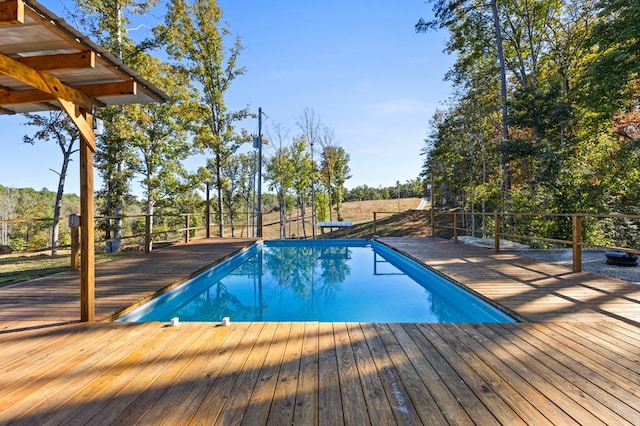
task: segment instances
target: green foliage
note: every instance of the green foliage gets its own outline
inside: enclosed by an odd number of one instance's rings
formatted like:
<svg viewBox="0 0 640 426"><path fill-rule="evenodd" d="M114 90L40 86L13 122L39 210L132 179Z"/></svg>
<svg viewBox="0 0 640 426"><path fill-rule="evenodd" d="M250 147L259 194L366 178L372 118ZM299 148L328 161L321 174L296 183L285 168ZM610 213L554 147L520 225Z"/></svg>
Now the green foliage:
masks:
<svg viewBox="0 0 640 426"><path fill-rule="evenodd" d="M581 0L577 1L519 0L496 3L503 37L505 61L509 76L509 123L504 123L499 113L497 55L489 9L485 3L468 0L460 1L432 0L435 18L432 22L420 21L416 29L448 28L450 37L446 50L456 54L456 62L447 77L454 84L456 91L446 110L435 112L424 150L425 158L422 176L434 178L437 203L471 210L525 212L588 213L631 212L638 204L640 116L637 111L640 88L637 70L639 66L637 25L640 9L637 4L622 0ZM571 225L565 220L531 220L509 221L505 226L531 230L552 238L566 238ZM587 223L583 228L585 235L600 241L607 232L603 224ZM508 140L500 140L506 125L510 127Z"/></svg>
<svg viewBox="0 0 640 426"><path fill-rule="evenodd" d="M329 220L329 197L327 193L321 192L316 192L315 198L316 202L316 221L325 221Z"/></svg>
<svg viewBox="0 0 640 426"><path fill-rule="evenodd" d="M0 185L0 219L4 220L29 219L39 219L48 218L48 220L43 220L24 222L0 223L0 245L9 245L15 251L23 251L29 249L43 249L51 246L51 228L53 221L54 204L57 193L43 189L37 192L31 188L10 188ZM79 197L74 194L64 194L60 203L61 225L59 244L65 244L69 237L66 225L66 217L72 213L79 213Z"/></svg>
<svg viewBox="0 0 640 426"><path fill-rule="evenodd" d="M237 111L230 111L225 104L225 94L237 77L245 73L245 68L237 66L237 60L243 49L240 39L236 37L230 49L225 47L231 34L230 28L222 24L222 11L215 0L196 0L192 2L185 2L181 0L170 0L164 25L159 25L155 30L156 37L166 48L169 55L175 62L175 66L196 83L199 95L198 104L194 106L195 117L200 118L193 123L194 141L197 145L214 153L214 183L217 193L220 235L223 236L223 193L222 166L228 156L235 152L241 143L250 140L246 132L240 134L235 131L235 123L250 116L248 108Z"/></svg>

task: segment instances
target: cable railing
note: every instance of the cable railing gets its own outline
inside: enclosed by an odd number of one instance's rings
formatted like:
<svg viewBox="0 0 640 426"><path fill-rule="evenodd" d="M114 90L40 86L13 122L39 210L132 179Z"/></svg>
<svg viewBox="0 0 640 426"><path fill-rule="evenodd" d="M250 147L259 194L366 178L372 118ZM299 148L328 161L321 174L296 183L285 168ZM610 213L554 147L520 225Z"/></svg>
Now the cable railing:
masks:
<svg viewBox="0 0 640 426"><path fill-rule="evenodd" d="M572 263L574 272L582 272L582 249L598 249L631 256L640 255L640 215L624 214L600 214L578 213L571 214L553 213L474 213L462 211L433 211L425 211L425 228L430 229L429 235L434 236L440 234L457 242L460 235L475 236L486 239L492 239L495 252L501 252L501 241L506 240L523 243L534 248L551 248L559 246L569 246L572 250ZM373 212L373 234L377 235L379 231L379 215L384 212Z"/></svg>
<svg viewBox="0 0 640 426"><path fill-rule="evenodd" d="M161 214L152 216L143 214L110 216L95 216L96 241L96 246L102 247L115 242L121 247L144 247L145 251L149 251L154 243L166 243L190 240L207 236L220 237L253 237L257 234L255 215L235 214L232 222L229 215L224 214L222 227L217 220L217 216L212 213L209 223L209 233L206 232L207 224L205 215L199 213L170 214ZM0 246L4 246L6 251L24 254L71 249L78 237L73 234L79 226L79 216L74 214L59 218L56 243L53 242L53 218L40 218L6 219L0 220Z"/></svg>

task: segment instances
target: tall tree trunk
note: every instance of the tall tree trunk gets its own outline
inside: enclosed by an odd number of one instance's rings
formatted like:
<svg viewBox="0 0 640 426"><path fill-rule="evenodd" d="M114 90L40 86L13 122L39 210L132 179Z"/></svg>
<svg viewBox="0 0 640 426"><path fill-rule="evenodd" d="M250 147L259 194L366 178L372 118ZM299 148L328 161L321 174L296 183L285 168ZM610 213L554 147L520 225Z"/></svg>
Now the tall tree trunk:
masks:
<svg viewBox="0 0 640 426"><path fill-rule="evenodd" d="M500 24L496 0L492 0L491 5L496 35L496 44L500 68L502 106L503 126L503 141L507 144L509 141L508 113L507 100L507 87L505 61L504 57L501 26ZM505 199L507 203L510 203L510 194L511 176L509 160L508 157L504 163L504 181Z"/></svg>
<svg viewBox="0 0 640 426"><path fill-rule="evenodd" d="M304 201L301 200L300 205L300 209L302 224L303 235L306 240L307 237L306 227L305 218L305 206Z"/></svg>
<svg viewBox="0 0 640 426"><path fill-rule="evenodd" d="M63 162L59 176L59 180L58 185L54 207L52 232L51 237L52 257L58 254L57 248L59 244L59 226L61 207L66 177L71 151L65 151L64 153Z"/></svg>
<svg viewBox="0 0 640 426"><path fill-rule="evenodd" d="M148 249L152 252L153 239L152 234L153 236L153 217L155 209L155 203L151 194L152 190L151 177L153 177L149 174L147 174L147 186L146 190L147 192L146 209L146 213L149 218L149 226L148 231L150 236Z"/></svg>
<svg viewBox="0 0 640 426"><path fill-rule="evenodd" d="M217 192L218 200L217 199L218 208L219 235L222 239L224 236L224 225L223 204L221 182L221 161L220 154L215 154L216 174L216 180Z"/></svg>
<svg viewBox="0 0 640 426"><path fill-rule="evenodd" d="M282 185L279 192L279 205L280 227L280 239L286 239L286 203L284 191Z"/></svg>

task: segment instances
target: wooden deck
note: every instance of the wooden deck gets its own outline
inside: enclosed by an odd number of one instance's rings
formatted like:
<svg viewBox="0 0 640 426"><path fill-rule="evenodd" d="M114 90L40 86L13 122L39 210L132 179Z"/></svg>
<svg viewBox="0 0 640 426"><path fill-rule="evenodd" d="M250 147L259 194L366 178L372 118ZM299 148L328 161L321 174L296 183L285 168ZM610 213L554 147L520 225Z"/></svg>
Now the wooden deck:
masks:
<svg viewBox="0 0 640 426"><path fill-rule="evenodd" d="M55 311L25 322L35 311L24 298L25 314L12 304L12 317L1 317L0 330L0 424L12 422L19 424L301 424L640 424L640 329L638 325L637 286L588 274L574 274L563 268L485 250L431 239L409 240L383 240L423 261L532 321L510 324L240 323L226 327L203 323L183 323L177 328L161 323L66 323L68 316L56 321ZM186 270L190 251L218 250L218 257L224 256L223 244L203 242L175 247ZM152 267L145 278L128 285L134 288L155 279ZM15 288L0 290L1 301L15 297ZM128 273L124 267L110 269L115 276ZM103 295L114 299L115 287ZM172 275L166 261L163 274ZM239 249L229 245L227 253ZM30 282L29 292L37 290Z"/></svg>

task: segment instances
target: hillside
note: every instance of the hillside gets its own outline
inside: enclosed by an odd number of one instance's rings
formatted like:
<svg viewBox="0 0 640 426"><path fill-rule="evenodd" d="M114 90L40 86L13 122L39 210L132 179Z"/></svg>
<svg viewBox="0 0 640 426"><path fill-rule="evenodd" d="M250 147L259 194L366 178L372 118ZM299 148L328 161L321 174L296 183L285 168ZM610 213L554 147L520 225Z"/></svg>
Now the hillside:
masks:
<svg viewBox="0 0 640 426"><path fill-rule="evenodd" d="M426 225L428 218L428 211L413 210L420 204L420 198L406 198L390 200L376 200L347 202L343 204L343 216L345 221L353 222L353 227L324 233L324 238L369 238L374 235L373 228L373 213L377 211L377 219L376 234L382 236L427 236L429 231ZM263 233L264 237L268 239L279 238L278 211L265 215ZM303 235L301 220L297 220L292 214L287 220L287 237L293 238ZM307 235L311 236L310 220L307 220ZM310 208L306 214L310 217ZM332 218L336 218L335 212ZM317 230L318 236L321 230Z"/></svg>

